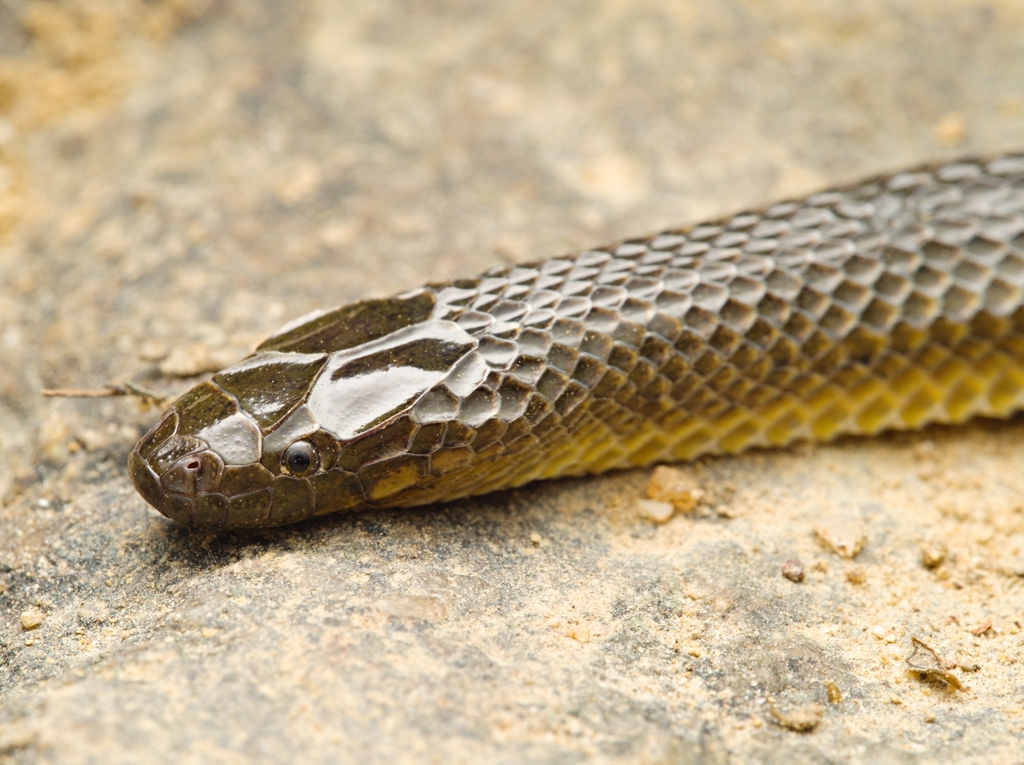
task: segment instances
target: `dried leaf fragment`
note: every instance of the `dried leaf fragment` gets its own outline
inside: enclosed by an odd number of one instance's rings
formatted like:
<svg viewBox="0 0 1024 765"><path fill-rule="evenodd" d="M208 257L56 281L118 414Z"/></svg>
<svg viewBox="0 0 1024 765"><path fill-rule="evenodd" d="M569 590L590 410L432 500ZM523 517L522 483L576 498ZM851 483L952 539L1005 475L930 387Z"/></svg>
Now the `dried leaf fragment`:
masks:
<svg viewBox="0 0 1024 765"><path fill-rule="evenodd" d="M783 727L798 732L808 732L814 730L820 723L824 715L824 707L817 702L793 709L786 714L776 707L774 703L769 702L769 710L778 723Z"/></svg>
<svg viewBox="0 0 1024 765"><path fill-rule="evenodd" d="M991 620L988 620L971 629L970 632L971 634L979 637L983 635L987 632L992 629L993 625Z"/></svg>
<svg viewBox="0 0 1024 765"><path fill-rule="evenodd" d="M957 676L949 671L951 664L943 659L935 650L926 643L913 635L911 639L914 650L906 659L908 673L920 680L944 684L949 690L965 691L964 687ZM919 653L923 654L921 658L917 658Z"/></svg>

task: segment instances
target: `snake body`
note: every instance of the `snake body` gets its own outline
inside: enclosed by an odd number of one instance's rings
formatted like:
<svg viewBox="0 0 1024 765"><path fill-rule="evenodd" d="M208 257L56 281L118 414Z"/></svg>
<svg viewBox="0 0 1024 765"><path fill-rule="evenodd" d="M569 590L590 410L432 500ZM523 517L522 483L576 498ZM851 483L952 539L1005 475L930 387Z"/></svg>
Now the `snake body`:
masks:
<svg viewBox="0 0 1024 765"><path fill-rule="evenodd" d="M422 505L518 486L537 479L592 473L791 442L963 421L974 415L1005 416L1024 407L1024 154L918 168L702 224L533 264L493 268L482 275L314 314L287 325L242 362L197 386L176 401L130 455L129 470L139 493L166 516L191 527L228 528L278 525L338 511Z"/></svg>

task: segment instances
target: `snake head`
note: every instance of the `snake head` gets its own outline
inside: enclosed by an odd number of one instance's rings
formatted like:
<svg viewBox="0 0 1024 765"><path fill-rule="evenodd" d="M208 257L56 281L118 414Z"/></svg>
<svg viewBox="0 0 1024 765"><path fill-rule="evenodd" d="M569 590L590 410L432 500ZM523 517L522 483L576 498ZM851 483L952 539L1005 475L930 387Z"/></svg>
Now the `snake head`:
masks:
<svg viewBox="0 0 1024 765"><path fill-rule="evenodd" d="M366 508L420 504L444 493L444 485L452 473L467 471L473 427L497 412L497 395L490 389L472 393L488 374L488 366L476 352L477 340L451 322L425 318L422 312L397 311L418 299L382 301L388 323L369 325L352 317L316 316L271 338L254 355L197 386L178 399L132 452L128 468L138 491L153 506L173 520L195 528L236 528L279 525L322 514ZM461 409L454 391L463 392L467 402ZM445 424L459 412L464 422ZM338 326L348 333L340 341Z"/></svg>
<svg viewBox="0 0 1024 765"><path fill-rule="evenodd" d="M325 354L259 353L194 388L174 402L155 427L141 439L129 458L129 472L139 493L161 513L185 525L198 528L234 528L274 525L302 519L315 504L309 477L319 472L336 448L336 441L322 432L301 402L326 360Z"/></svg>

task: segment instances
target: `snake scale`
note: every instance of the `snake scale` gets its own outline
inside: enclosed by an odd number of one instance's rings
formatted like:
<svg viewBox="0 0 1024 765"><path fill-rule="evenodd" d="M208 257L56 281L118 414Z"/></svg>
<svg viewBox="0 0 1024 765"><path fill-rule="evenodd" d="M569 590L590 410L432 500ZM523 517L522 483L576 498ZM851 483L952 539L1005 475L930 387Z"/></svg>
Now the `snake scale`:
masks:
<svg viewBox="0 0 1024 765"><path fill-rule="evenodd" d="M536 263L493 268L481 275L309 315L280 329L249 357L182 395L135 448L129 459L130 475L142 496L167 517L193 528L269 527L334 512L436 503L559 476L578 475L791 442L963 421L974 415L1005 416L1024 407L1024 153L916 168L707 223Z"/></svg>

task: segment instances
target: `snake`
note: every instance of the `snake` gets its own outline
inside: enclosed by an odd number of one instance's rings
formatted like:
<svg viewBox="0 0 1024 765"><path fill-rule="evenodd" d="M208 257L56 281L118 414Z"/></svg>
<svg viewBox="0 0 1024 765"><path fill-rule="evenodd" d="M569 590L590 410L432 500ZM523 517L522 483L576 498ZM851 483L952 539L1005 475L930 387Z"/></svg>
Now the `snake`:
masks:
<svg viewBox="0 0 1024 765"><path fill-rule="evenodd" d="M244 360L196 385L173 403L129 455L129 475L141 496L165 516L192 529L231 529L277 526L331 513L437 504L556 477L577 476L841 436L961 422L975 416L1006 417L1024 407L1024 152L923 165L738 214L542 261L494 267L481 274L310 314L283 326Z"/></svg>

